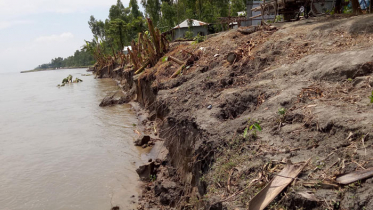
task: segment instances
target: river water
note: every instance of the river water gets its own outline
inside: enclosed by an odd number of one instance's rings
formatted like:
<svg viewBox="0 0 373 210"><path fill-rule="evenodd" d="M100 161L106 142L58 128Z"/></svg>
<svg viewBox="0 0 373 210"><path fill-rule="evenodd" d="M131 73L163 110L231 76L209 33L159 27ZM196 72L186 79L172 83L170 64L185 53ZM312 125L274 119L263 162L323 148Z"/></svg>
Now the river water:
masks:
<svg viewBox="0 0 373 210"><path fill-rule="evenodd" d="M133 146L133 140L137 135L134 131L137 121L136 117L130 106L124 105L103 108L98 106L101 100L109 93L118 90L115 82L110 79L95 80L93 76L80 76L86 72L84 69L62 70L31 73L0 73L0 206L1 210L97 210L108 210L113 206L119 206L123 209L133 209L138 196L138 177L135 171L137 167L147 160L146 155ZM83 83L71 84L59 88L55 86L69 75L83 79Z"/></svg>

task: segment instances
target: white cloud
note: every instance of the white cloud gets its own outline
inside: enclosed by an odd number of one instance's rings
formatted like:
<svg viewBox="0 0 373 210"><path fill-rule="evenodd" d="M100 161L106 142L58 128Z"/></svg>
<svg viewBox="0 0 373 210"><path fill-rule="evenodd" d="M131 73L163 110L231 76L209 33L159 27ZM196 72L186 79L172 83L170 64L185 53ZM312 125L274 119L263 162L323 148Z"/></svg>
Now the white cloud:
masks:
<svg viewBox="0 0 373 210"><path fill-rule="evenodd" d="M11 21L0 21L0 30L3 29L11 27L15 25L29 24L33 23L33 21L25 20L15 20Z"/></svg>
<svg viewBox="0 0 373 210"><path fill-rule="evenodd" d="M74 38L74 35L70 32L66 32L64 33L63 33L59 35L53 35L55 34L48 36L41 36L35 39L35 42L53 42L66 41L66 40Z"/></svg>
<svg viewBox="0 0 373 210"><path fill-rule="evenodd" d="M50 62L51 58L61 57L65 58L73 54L77 50L81 47L78 47L82 45L82 41L76 37L74 37L72 33L64 33L59 35L43 36L36 39L32 42L27 43L24 45L15 45L11 47L5 48L0 48L0 63L2 64L0 67L0 72L13 71L20 71L32 69L41 64ZM23 62L19 62L21 57Z"/></svg>

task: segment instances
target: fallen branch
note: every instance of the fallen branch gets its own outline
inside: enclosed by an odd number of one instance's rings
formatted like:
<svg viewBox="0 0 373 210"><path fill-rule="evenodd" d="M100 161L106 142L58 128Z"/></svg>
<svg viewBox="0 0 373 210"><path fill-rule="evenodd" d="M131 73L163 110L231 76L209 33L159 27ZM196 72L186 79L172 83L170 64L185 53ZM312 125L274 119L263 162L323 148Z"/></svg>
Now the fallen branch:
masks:
<svg viewBox="0 0 373 210"><path fill-rule="evenodd" d="M186 66L186 61L184 64L180 66L180 67L176 72L175 70L174 74L172 74L171 78L174 78L178 76L182 71L183 70L184 70Z"/></svg>
<svg viewBox="0 0 373 210"><path fill-rule="evenodd" d="M193 63L199 58L194 55L195 54L189 53L192 55L184 62L183 62L179 69L174 72L170 78L174 78L178 76L186 67L186 66L190 66L194 64ZM188 53L190 52L184 51Z"/></svg>

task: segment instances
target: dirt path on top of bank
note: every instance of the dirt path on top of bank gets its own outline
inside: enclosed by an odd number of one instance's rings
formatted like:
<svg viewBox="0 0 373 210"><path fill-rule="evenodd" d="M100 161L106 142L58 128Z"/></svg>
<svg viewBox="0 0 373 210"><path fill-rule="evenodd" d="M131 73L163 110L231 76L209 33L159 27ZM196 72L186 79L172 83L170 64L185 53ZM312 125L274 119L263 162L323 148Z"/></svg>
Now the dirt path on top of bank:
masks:
<svg viewBox="0 0 373 210"><path fill-rule="evenodd" d="M369 98L373 88L373 15L364 15L355 17L336 16L324 17L277 25L277 30L260 30L247 36L235 30L221 33L199 44L176 44L166 56L172 56L184 61L190 58L190 52L196 57L176 79L169 78L180 66L172 61L162 61L139 76L132 76L127 69L120 76L128 93L134 93L132 99L136 100L149 111L148 132L157 131L169 153L166 159L153 162L151 175L155 178L146 184L138 209L160 208L165 209L247 209L252 198L283 169L288 159L294 163L312 159L293 183L284 189L267 208L272 209L373 209L373 179L364 179L344 186L334 181L340 175L373 167L372 105ZM226 55L232 51L241 56L232 64L226 61ZM314 199L303 195L310 191Z"/></svg>

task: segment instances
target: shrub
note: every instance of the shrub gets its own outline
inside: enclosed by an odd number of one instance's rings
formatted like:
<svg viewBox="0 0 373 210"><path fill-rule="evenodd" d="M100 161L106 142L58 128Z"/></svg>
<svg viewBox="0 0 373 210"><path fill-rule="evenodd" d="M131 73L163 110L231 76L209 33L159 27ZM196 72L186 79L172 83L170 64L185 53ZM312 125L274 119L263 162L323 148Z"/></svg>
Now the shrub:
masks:
<svg viewBox="0 0 373 210"><path fill-rule="evenodd" d="M194 33L192 31L188 31L186 32L185 33L185 38L188 39L193 39Z"/></svg>
<svg viewBox="0 0 373 210"><path fill-rule="evenodd" d="M204 41L205 41L205 37L198 34L194 39L195 44L196 43L200 43Z"/></svg>

